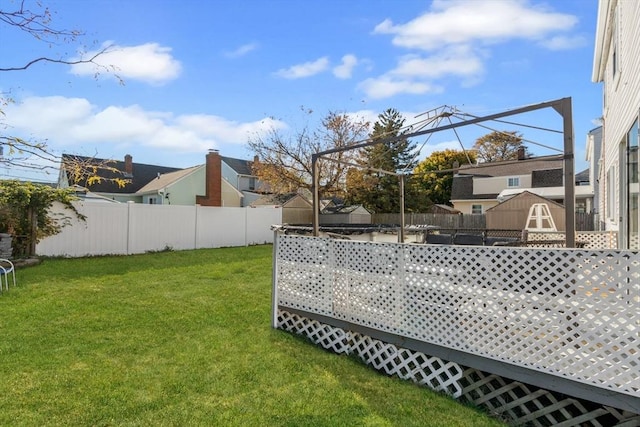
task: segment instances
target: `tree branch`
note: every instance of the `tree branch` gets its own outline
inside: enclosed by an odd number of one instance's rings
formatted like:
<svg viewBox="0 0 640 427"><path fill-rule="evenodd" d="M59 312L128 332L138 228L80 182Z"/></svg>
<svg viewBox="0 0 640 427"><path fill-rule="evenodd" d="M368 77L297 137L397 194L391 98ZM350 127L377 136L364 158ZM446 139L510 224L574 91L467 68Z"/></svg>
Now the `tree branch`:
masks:
<svg viewBox="0 0 640 427"><path fill-rule="evenodd" d="M41 57L30 61L26 64L20 67L16 67L0 68L0 72L17 71L23 71L27 69L33 65L40 62L45 62L62 64L69 65L75 65L88 63L92 63L99 67L107 68L108 67L96 63L95 59L101 55L107 52L111 46L107 46L98 52L88 59L81 59L73 61L70 61L62 59L56 59L45 57Z"/></svg>

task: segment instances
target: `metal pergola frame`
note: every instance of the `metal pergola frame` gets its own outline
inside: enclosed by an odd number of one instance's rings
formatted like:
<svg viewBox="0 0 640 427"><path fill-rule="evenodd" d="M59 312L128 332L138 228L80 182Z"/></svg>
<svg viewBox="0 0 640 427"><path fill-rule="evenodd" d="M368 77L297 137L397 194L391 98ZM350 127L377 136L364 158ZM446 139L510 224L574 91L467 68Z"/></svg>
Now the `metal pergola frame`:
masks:
<svg viewBox="0 0 640 427"><path fill-rule="evenodd" d="M340 152L362 148L378 144L393 142L400 140L462 127L515 115L548 108L552 108L563 118L563 160L564 192L566 248L575 248L575 182L574 159L574 144L571 96L563 98L522 107L490 115L428 129L421 130L416 132L377 140L371 140L346 147L335 148L312 154L312 175L313 182L312 186L313 200L313 236L319 236L319 169L317 163L320 159L335 161L325 156ZM405 225L404 214L404 180L405 174L390 171L376 170L379 172L398 176L400 180L400 191L401 221L398 241L403 242Z"/></svg>

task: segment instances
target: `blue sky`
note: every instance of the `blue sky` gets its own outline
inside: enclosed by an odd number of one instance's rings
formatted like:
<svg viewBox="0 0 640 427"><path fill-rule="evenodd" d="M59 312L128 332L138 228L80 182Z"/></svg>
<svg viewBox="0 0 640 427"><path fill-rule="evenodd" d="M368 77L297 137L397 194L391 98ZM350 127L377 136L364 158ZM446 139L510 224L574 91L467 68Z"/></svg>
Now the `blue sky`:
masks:
<svg viewBox="0 0 640 427"><path fill-rule="evenodd" d="M37 64L24 71L0 73L0 91L15 101L3 107L2 132L34 140L45 140L54 154L69 153L122 160L129 153L135 162L183 168L203 163L208 149L217 149L225 156L253 159L246 141L275 127L285 135L295 133L307 123L299 107L313 109L311 127L329 112L342 112L373 121L386 108L395 108L412 124L419 113L447 104L461 111L479 116L554 99L572 96L577 171L587 168L584 151L587 132L597 126L595 120L601 116L601 86L591 82L597 0L472 0L468 1L292 0L197 1L193 0L43 0L53 13L52 28L81 29L87 34L76 42L48 44L0 24L0 67L20 66L39 56L77 58L109 45L109 52L97 60L110 68L125 82L121 84L111 73L84 66ZM442 148L460 148L455 134L444 132L416 141L422 148L420 159ZM38 172L2 167L0 177L28 177L42 181L56 181L56 171ZM517 121L555 129L563 129L556 113L521 118ZM488 129L475 128L459 132L464 146L468 148ZM558 135L530 135L524 136L545 145L562 148ZM529 145L535 155L555 154L553 150ZM498 130L518 130L507 124L491 124ZM3 0L1 8L15 7L16 1Z"/></svg>

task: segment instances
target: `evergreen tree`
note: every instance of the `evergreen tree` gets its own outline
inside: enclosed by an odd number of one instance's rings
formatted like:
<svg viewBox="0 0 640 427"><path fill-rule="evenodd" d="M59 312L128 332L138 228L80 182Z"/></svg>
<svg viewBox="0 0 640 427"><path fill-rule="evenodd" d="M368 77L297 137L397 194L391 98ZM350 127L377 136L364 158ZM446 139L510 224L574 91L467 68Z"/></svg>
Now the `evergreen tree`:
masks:
<svg viewBox="0 0 640 427"><path fill-rule="evenodd" d="M347 202L354 204L361 204L369 210L375 213L394 213L400 210L399 178L373 169L402 173L410 173L417 164L415 160L416 146L407 139L401 137L407 132L403 129L405 120L396 109L388 109L378 116L378 120L374 126L369 138L380 143L365 148L360 151L358 162L363 167L350 170L347 176ZM407 176L405 183L405 210L413 210L413 206L419 201L413 197L408 197L407 190L413 188Z"/></svg>

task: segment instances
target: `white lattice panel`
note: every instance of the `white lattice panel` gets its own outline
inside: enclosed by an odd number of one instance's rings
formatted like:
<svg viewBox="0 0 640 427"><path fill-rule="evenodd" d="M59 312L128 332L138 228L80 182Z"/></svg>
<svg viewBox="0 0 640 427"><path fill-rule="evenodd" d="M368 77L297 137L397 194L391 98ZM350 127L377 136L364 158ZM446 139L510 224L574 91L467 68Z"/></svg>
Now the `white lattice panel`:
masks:
<svg viewBox="0 0 640 427"><path fill-rule="evenodd" d="M617 232L613 231L580 231L576 233L575 240L584 243L584 248L591 249L617 249L618 245L617 238ZM535 241L560 241L565 240L565 232L528 232L528 240Z"/></svg>
<svg viewBox="0 0 640 427"><path fill-rule="evenodd" d="M528 248L384 244L294 236L281 236L278 243L278 303L282 306L302 309L427 342L634 395L640 397L640 258L637 252Z"/></svg>
<svg viewBox="0 0 640 427"><path fill-rule="evenodd" d="M357 242L341 240L332 242L332 249L335 254L335 264L336 272L334 285L335 289L334 312L335 317L366 326L376 328L383 327L388 330L397 331L398 319L401 309L398 283L402 283L402 261L398 251L399 245L379 243L374 245L363 242Z"/></svg>
<svg viewBox="0 0 640 427"><path fill-rule="evenodd" d="M434 390L444 392L454 397L461 397L462 390L459 381L462 377L463 369L456 363L444 361L440 358L428 356L422 353L400 348L365 335L349 332L282 310L278 312L278 327L287 331L306 336L313 342L337 353L347 353L356 355L367 364L378 370L428 387Z"/></svg>
<svg viewBox="0 0 640 427"><path fill-rule="evenodd" d="M278 284L278 295L281 301L286 301L289 307L330 315L333 313L333 300L335 267L332 256L329 240L321 239L288 238L292 236L279 237L277 258L281 261L277 264Z"/></svg>
<svg viewBox="0 0 640 427"><path fill-rule="evenodd" d="M404 349L361 334L352 334L352 348L351 352L357 355L366 363L371 365L375 368L390 375L394 375L406 380L410 380L418 384L426 386L434 390L443 392L457 398L461 396L462 390L458 381L462 378L463 369L457 364L434 357L428 356L420 352Z"/></svg>
<svg viewBox="0 0 640 427"><path fill-rule="evenodd" d="M321 323L311 319L287 312L278 311L278 328L306 337L314 343L319 345L338 354L349 352L349 338L347 333L342 329Z"/></svg>
<svg viewBox="0 0 640 427"><path fill-rule="evenodd" d="M599 427L616 425L629 427L640 425L640 415L578 399L558 393L466 367L418 352L398 347L362 334L352 332L318 322L283 310L278 310L278 328L307 337L311 341L333 352L357 355L365 363L384 373L402 378L488 409L490 413L513 425L550 426L565 427L578 425Z"/></svg>
<svg viewBox="0 0 640 427"><path fill-rule="evenodd" d="M470 368L466 369L460 382L463 387L462 399L479 406L483 406L489 409L491 413L515 425L548 426L561 427L588 426L600 427L617 425L630 427L640 425L640 416L635 414L600 405L518 382Z"/></svg>

